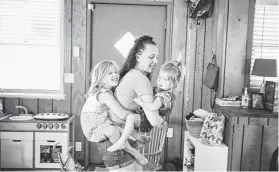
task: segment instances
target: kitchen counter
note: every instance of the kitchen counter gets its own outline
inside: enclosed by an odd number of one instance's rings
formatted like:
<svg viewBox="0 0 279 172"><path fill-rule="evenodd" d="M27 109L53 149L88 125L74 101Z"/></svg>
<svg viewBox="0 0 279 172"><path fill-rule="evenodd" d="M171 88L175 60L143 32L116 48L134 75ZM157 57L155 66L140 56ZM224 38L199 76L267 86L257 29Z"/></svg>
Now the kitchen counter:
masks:
<svg viewBox="0 0 279 172"><path fill-rule="evenodd" d="M59 120L41 120L37 119L25 120L14 120L8 119L12 116L7 116L7 117L1 120L0 123L0 131L52 131L67 132L67 131L75 117L76 116L71 116L67 119Z"/></svg>
<svg viewBox="0 0 279 172"><path fill-rule="evenodd" d="M236 107L224 107L216 105L215 112L220 113L225 116L225 120L224 137L223 141L229 147L228 166L228 171L268 171L272 154L278 146L278 115L279 114L263 110L258 110L246 108Z"/></svg>
<svg viewBox="0 0 279 172"><path fill-rule="evenodd" d="M8 122L23 123L37 123L44 122L48 122L59 121L57 122L72 120L73 116L70 116L70 117L66 119L56 120L48 120L34 119L35 118L28 120L12 120L8 118L12 117L12 115L8 115L10 116L5 116L1 121L1 117L0 120L0 122Z"/></svg>
<svg viewBox="0 0 279 172"><path fill-rule="evenodd" d="M7 115L4 115L0 116L0 123L2 119L3 120L13 115L11 114Z"/></svg>
<svg viewBox="0 0 279 172"><path fill-rule="evenodd" d="M224 115L227 115L229 117L248 117L265 118L278 118L278 113L276 112L271 112L264 110L260 110L247 108L237 107L229 107L216 105L215 108L216 111L220 112L224 112Z"/></svg>

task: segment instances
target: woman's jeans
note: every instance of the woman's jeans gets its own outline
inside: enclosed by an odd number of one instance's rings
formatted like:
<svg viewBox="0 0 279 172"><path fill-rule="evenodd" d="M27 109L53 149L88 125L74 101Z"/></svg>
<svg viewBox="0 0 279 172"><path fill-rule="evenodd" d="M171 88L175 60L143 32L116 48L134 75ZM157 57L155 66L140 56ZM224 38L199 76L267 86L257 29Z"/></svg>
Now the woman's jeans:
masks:
<svg viewBox="0 0 279 172"><path fill-rule="evenodd" d="M135 171L143 171L142 168L142 166L141 166L134 161L132 164L125 167L113 170L108 170L111 172L126 171L132 172Z"/></svg>
<svg viewBox="0 0 279 172"><path fill-rule="evenodd" d="M125 162L127 162L134 159L132 155L127 152L123 150L119 150L112 152L107 151L107 148L111 146L112 144L108 139L97 143L98 148L100 155L106 166L107 167L112 167L117 165L122 164ZM137 147L137 145L136 141L128 140L132 147Z"/></svg>

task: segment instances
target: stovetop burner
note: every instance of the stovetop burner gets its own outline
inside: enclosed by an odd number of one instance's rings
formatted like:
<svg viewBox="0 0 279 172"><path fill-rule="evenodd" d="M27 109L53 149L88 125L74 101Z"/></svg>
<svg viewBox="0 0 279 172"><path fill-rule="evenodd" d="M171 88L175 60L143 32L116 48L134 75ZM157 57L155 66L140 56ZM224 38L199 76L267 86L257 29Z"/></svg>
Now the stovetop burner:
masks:
<svg viewBox="0 0 279 172"><path fill-rule="evenodd" d="M33 118L43 120L61 120L68 119L69 115L68 117L68 114L62 113L39 113L41 114L34 115Z"/></svg>

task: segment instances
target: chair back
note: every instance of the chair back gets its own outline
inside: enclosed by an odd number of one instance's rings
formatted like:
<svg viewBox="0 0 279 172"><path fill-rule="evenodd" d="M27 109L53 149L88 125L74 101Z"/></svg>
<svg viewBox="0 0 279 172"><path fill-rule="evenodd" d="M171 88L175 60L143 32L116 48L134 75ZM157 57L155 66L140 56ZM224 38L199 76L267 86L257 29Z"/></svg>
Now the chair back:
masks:
<svg viewBox="0 0 279 172"><path fill-rule="evenodd" d="M160 163L160 156L164 146L166 134L167 128L161 129L156 128L158 127L154 127L150 132L145 134L146 136L150 136L151 138L150 142L143 148L139 151L148 159L149 162L158 167L160 166L159 161Z"/></svg>

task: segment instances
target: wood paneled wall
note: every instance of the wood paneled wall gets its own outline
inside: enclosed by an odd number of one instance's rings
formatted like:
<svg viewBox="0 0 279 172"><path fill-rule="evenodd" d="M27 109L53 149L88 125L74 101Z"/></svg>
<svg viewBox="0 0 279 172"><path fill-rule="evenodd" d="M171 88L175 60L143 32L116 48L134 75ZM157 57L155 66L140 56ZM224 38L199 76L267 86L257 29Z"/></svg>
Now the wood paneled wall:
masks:
<svg viewBox="0 0 279 172"><path fill-rule="evenodd" d="M184 0L179 1L173 0L173 28L172 33L173 37L172 42L172 58L175 59L182 57L186 68L186 74L182 92L176 99L172 114L170 117L170 122L169 127L174 129L174 138L167 138L167 155L166 160L171 160L176 157L181 158L183 157L183 131L186 130L185 123L185 116L194 110L202 108L206 110L211 111L209 102L210 98L210 89L203 85L202 81L205 74L206 65L211 61L212 55L212 49L214 41L214 35L216 35L216 27L215 30L213 25L217 23L216 19L218 8L214 8L214 13L212 17L205 19L200 19L198 22L196 19L188 18L188 13L187 4Z"/></svg>
<svg viewBox="0 0 279 172"><path fill-rule="evenodd" d="M218 97L231 94L240 95L244 82L244 65L246 54L247 24L249 7L249 1L255 0L215 0L215 4L213 16L209 18L200 20L198 24L196 19L188 18L187 3L183 0L164 0L172 3L172 17L171 22L172 26L171 39L171 49L172 59L183 59L187 70L184 83L181 94L177 97L173 112L169 120L169 127L174 129L174 138L168 138L166 144L166 150L167 155L166 160L170 160L176 157L183 157L183 131L186 129L184 119L188 113L200 108L211 111L210 104L210 90L202 84L206 69L207 64L211 61L213 51L217 56L217 62L221 69ZM76 116L76 122L75 131L76 141L83 142L82 151L75 154L78 160L84 160L85 152L84 148L85 144L84 137L81 130L79 117L78 115L85 100L84 96L86 92L86 85L88 81L88 77L85 69L87 64L86 50L87 46L86 41L86 13L87 9L85 0L65 0L66 51L65 62L65 72L70 73L74 73L76 81L72 84L65 84L66 100L20 99L12 99L8 98L4 99L4 112L18 114L15 108L16 104L26 106L28 110L34 113L49 112L65 112ZM72 57L72 48L75 46L80 47L80 57L76 58Z"/></svg>

